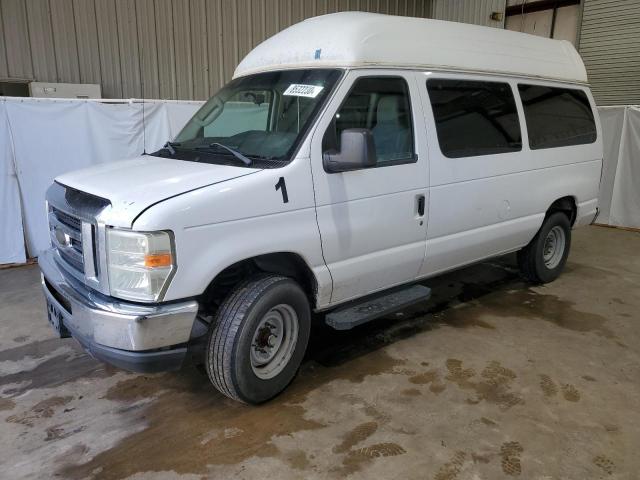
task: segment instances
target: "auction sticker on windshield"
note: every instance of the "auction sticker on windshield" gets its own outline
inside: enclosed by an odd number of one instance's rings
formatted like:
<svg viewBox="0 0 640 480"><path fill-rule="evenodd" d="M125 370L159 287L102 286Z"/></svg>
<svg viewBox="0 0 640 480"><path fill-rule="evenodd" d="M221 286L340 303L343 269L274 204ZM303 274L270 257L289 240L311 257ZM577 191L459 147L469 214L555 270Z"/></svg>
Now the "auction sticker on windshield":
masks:
<svg viewBox="0 0 640 480"><path fill-rule="evenodd" d="M284 91L283 95L288 96L298 96L314 98L322 91L324 87L320 86L300 84L292 84Z"/></svg>

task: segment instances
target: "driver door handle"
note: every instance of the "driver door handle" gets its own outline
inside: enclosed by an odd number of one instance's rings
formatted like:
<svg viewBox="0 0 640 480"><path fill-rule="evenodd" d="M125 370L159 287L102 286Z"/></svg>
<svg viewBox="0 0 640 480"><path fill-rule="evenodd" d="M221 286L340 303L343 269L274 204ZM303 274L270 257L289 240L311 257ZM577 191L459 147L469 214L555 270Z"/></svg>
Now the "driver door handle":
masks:
<svg viewBox="0 0 640 480"><path fill-rule="evenodd" d="M418 214L420 217L424 216L425 210L425 196L420 194L417 198L418 206L417 205Z"/></svg>

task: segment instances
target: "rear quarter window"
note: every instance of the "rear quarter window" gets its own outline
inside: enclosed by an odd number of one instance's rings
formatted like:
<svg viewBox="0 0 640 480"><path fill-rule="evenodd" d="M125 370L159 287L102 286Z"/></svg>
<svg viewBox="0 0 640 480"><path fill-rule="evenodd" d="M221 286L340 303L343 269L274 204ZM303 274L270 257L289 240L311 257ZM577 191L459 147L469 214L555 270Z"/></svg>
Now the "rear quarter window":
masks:
<svg viewBox="0 0 640 480"><path fill-rule="evenodd" d="M532 150L594 143L597 137L596 128L593 112L586 93L582 90L534 85L519 84L518 88L523 106L529 139L529 145Z"/></svg>

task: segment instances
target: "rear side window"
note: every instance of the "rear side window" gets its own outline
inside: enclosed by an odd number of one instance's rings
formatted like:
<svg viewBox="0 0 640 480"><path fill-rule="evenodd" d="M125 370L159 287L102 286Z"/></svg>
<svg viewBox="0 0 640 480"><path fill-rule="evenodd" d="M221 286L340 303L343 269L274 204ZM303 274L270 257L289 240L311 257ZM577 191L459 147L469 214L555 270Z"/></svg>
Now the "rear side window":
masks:
<svg viewBox="0 0 640 480"><path fill-rule="evenodd" d="M581 90L551 87L536 85L521 85L518 88L522 100L531 149L540 149L594 143L597 136L593 113L586 94Z"/></svg>
<svg viewBox="0 0 640 480"><path fill-rule="evenodd" d="M427 87L434 116L440 149L446 157L455 158L496 154L520 151L522 147L521 133L515 101L510 85L506 83L447 79L428 79Z"/></svg>

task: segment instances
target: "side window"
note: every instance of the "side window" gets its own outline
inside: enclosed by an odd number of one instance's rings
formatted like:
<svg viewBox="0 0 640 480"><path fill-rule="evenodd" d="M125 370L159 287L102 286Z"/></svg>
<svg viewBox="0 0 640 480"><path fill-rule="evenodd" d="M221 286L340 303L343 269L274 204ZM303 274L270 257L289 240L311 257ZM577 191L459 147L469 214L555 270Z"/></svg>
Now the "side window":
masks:
<svg viewBox="0 0 640 480"><path fill-rule="evenodd" d="M467 157L520 151L522 147L521 133L515 101L510 85L505 83L449 79L428 79L427 87L434 116L438 139L442 153L449 158Z"/></svg>
<svg viewBox="0 0 640 480"><path fill-rule="evenodd" d="M396 77L366 77L357 80L325 133L323 140L323 151L340 151L340 138L343 130L357 128L370 130L374 140L378 166L415 162L413 132L410 101L407 83L404 79Z"/></svg>
<svg viewBox="0 0 640 480"><path fill-rule="evenodd" d="M593 113L586 94L582 90L532 85L525 85L519 84L518 88L523 105L531 149L540 149L594 143L597 136Z"/></svg>

